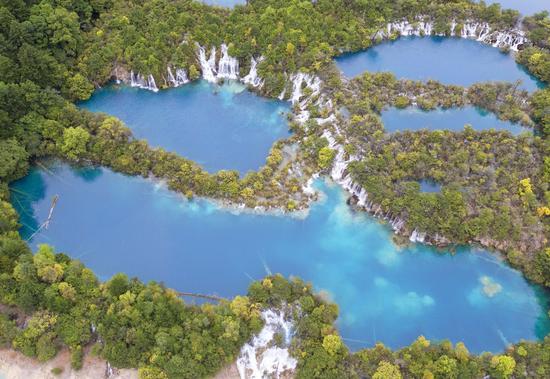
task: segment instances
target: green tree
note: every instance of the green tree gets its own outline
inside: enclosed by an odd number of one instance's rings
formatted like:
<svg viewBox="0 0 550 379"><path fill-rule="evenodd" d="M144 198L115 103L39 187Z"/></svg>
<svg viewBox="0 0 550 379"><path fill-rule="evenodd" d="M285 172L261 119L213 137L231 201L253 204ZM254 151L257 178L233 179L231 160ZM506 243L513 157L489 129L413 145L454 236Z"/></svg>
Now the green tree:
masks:
<svg viewBox="0 0 550 379"><path fill-rule="evenodd" d="M94 87L82 74L78 73L68 79L66 83L66 87L65 91L67 96L71 99L76 101L79 100L85 100L89 98L94 90Z"/></svg>
<svg viewBox="0 0 550 379"><path fill-rule="evenodd" d="M343 349L344 347L343 343L341 339L338 335L332 334L331 334L324 336L322 344L324 349L332 356L339 354Z"/></svg>
<svg viewBox="0 0 550 379"><path fill-rule="evenodd" d="M90 140L90 136L89 132L81 127L71 127L64 130L63 137L63 141L61 146L61 150L69 159L77 160L85 154L87 150L87 144Z"/></svg>
<svg viewBox="0 0 550 379"><path fill-rule="evenodd" d="M398 366L392 364L386 361L381 361L378 366L375 373L373 374L372 379L401 379L402 377L401 373Z"/></svg>
<svg viewBox="0 0 550 379"><path fill-rule="evenodd" d="M492 357L491 362L492 375L496 378L502 379L506 379L510 377L513 373L516 366L516 363L513 357L501 355L497 355Z"/></svg>
<svg viewBox="0 0 550 379"><path fill-rule="evenodd" d="M6 140L0 140L0 163L0 180L9 182L22 176L28 171L28 160L29 156L25 149L14 139L8 139Z"/></svg>
<svg viewBox="0 0 550 379"><path fill-rule="evenodd" d="M318 159L317 161L318 165L321 169L325 169L329 167L332 163L334 159L336 152L332 149L328 147L325 146L320 149L318 155Z"/></svg>

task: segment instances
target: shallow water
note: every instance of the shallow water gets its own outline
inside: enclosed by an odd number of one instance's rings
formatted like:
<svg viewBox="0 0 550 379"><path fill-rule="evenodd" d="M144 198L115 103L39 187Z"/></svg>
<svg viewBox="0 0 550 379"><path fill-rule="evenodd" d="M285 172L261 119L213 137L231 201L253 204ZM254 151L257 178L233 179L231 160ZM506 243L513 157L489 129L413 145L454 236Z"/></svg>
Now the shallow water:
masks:
<svg viewBox="0 0 550 379"><path fill-rule="evenodd" d="M195 161L211 172L223 169L236 169L242 174L250 170L256 170L265 164L265 160L275 140L289 137L288 124L285 114L291 109L288 103L259 97L238 83L230 83L219 86L200 81L182 87L163 90L156 93L151 91L123 86L112 86L96 91L90 99L78 105L94 112L103 112L116 116L126 123L137 138L145 139L153 146L159 146Z"/></svg>
<svg viewBox="0 0 550 379"><path fill-rule="evenodd" d="M441 184L438 183L432 180L424 179L426 180L420 180L419 182L420 186L420 190L421 192L430 193L437 193L441 191Z"/></svg>
<svg viewBox="0 0 550 379"><path fill-rule="evenodd" d="M446 84L453 84L469 86L477 82L490 81L505 81L514 82L518 79L522 81L521 87L531 91L540 88L543 84L527 73L524 68L516 63L512 55L503 53L500 50L473 40L458 38L434 37L402 37L392 41L385 41L369 49L355 53L345 54L336 58L336 63L346 76L355 77L366 71L376 72L389 71L395 74L399 78L422 80L434 79Z"/></svg>
<svg viewBox="0 0 550 379"><path fill-rule="evenodd" d="M416 107L409 107L404 109L390 108L382 112L381 116L386 131L393 132L407 130L419 130L421 129L463 131L465 125L469 124L476 130L486 130L491 129L508 131L516 136L522 132L531 133L532 130L510 122L499 120L494 114L475 107L471 107L444 109L438 109L430 111L424 111Z"/></svg>
<svg viewBox="0 0 550 379"><path fill-rule="evenodd" d="M517 10L524 15L531 15L538 12L545 10L550 11L550 0L485 0L486 4L500 3L503 9L512 9Z"/></svg>
<svg viewBox="0 0 550 379"><path fill-rule="evenodd" d="M22 216L22 235L27 238L47 216L52 198L57 194L59 198L50 227L34 237L30 244L49 243L87 264L104 280L120 270L144 280L156 280L183 291L232 296L245 293L250 282L271 272L299 276L313 283L316 289L325 291L340 307L339 329L349 346L355 349L372 345L378 340L394 349L409 344L421 334L431 339L449 339L453 342L464 341L472 351L502 351L506 343L543 337L550 329L545 311L548 307L548 297L535 287L529 285L519 273L509 268L493 255L479 249L462 247L453 255L443 255L426 246L414 244L400 249L393 244L390 230L363 213L355 213L346 204L346 196L339 186L319 181L315 185L326 194L324 200L315 204L307 218L245 214L236 215L205 200L186 201L159 185L137 177L128 177L103 169L72 169L65 165L56 164L51 167L53 174L35 169L25 178L12 184L12 202ZM488 283L501 285L501 290L490 298L486 293Z"/></svg>

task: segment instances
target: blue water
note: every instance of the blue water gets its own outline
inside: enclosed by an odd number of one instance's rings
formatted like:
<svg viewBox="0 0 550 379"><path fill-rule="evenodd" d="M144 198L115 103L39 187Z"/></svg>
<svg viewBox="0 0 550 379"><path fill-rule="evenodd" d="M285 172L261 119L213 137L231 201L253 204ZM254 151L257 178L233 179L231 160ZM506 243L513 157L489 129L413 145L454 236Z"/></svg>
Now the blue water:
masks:
<svg viewBox="0 0 550 379"><path fill-rule="evenodd" d="M408 130L418 130L422 129L463 131L465 124L469 124L476 130L485 130L492 129L508 131L515 135L525 132L533 132L529 129L513 123L499 120L494 114L475 107L471 107L444 109L438 109L431 111L424 111L415 107L409 107L404 109L390 108L382 112L382 119L385 129L389 132Z"/></svg>
<svg viewBox="0 0 550 379"><path fill-rule="evenodd" d="M538 12L545 10L550 12L550 0L485 0L486 4L500 3L503 9L513 9L517 10L524 15L531 15Z"/></svg>
<svg viewBox="0 0 550 379"><path fill-rule="evenodd" d="M223 169L232 169L244 173L250 170L256 170L265 164L265 160L275 140L289 137L288 125L285 113L291 109L288 103L260 97L247 90L242 85L232 83L219 86L200 81L182 87L163 90L156 93L136 88L112 86L96 91L88 101L79 104L83 107L94 112L103 112L116 116L125 122L137 138L146 139L152 146L159 146L169 151L173 151L202 165L206 170L213 172Z"/></svg>
<svg viewBox="0 0 550 379"><path fill-rule="evenodd" d="M541 83L527 73L524 68L516 63L510 54L502 53L499 49L471 40L459 38L431 37L403 37L393 41L385 41L373 47L363 51L343 55L336 58L337 65L347 77L355 77L366 71L376 72L387 71L393 72L398 78L421 80L434 79L446 84L469 86L477 82L490 81L522 81L521 87L531 91L543 86Z"/></svg>
<svg viewBox="0 0 550 379"><path fill-rule="evenodd" d="M441 191L441 184L438 183L432 180L428 180L426 179L424 180L420 180L419 182L420 186L420 190L421 192L430 193L437 193Z"/></svg>
<svg viewBox="0 0 550 379"><path fill-rule="evenodd" d="M473 248L460 248L455 255L443 255L426 246L416 245L399 248L392 242L392 234L387 228L363 213L355 213L346 204L346 196L338 186L319 181L315 185L325 193L324 200L314 205L307 218L232 213L204 200L187 201L160 186L141 178L124 176L105 169L74 169L58 164L49 168L54 174L34 169L30 175L12 185L12 202L22 216L22 235L26 237L46 218L53 195L60 196L49 229L37 234L30 244L49 243L87 264L104 280L120 270L144 280L156 280L180 290L226 296L244 294L251 280L263 278L269 272L297 275L313 283L316 289L323 291L340 306L339 331L354 350L380 341L393 348L404 346L422 334L431 339L449 339L454 342L464 341L472 351L502 351L505 343L542 337L550 330L546 312L548 298L525 281L522 276L485 251ZM492 298L484 294L482 280L502 287Z"/></svg>

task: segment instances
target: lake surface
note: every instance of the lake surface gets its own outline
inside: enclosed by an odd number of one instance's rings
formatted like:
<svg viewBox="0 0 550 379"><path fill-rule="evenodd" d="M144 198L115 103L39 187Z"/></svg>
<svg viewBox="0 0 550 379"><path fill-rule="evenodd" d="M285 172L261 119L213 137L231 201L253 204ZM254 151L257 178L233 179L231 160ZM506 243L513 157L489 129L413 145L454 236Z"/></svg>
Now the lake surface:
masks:
<svg viewBox="0 0 550 379"><path fill-rule="evenodd" d="M508 131L513 134L517 135L523 132L532 133L532 129L526 128L514 123L499 120L493 113L485 111L479 108L468 106L470 107L443 109L438 109L430 111L424 111L416 107L410 107L402 109L396 108L390 108L382 112L381 116L386 131L393 132L407 130L422 130L420 129L463 131L465 124L469 124L476 130L487 130L491 129Z"/></svg>
<svg viewBox="0 0 550 379"><path fill-rule="evenodd" d="M471 351L502 351L506 343L543 337L550 329L547 315L548 297L539 289L528 284L522 276L485 251L473 248L459 248L455 255L444 255L429 247L415 244L400 249L393 244L391 231L364 213L355 213L346 204L346 195L339 186L318 180L316 187L325 194L323 200L313 206L308 218L231 213L206 200L187 201L157 184L141 178L124 176L105 169L73 169L64 164L51 163L48 173L34 168L27 177L12 184L12 201L22 218L22 235L26 238L46 219L53 196L60 195L50 227L34 237L30 245L49 243L83 261L104 280L119 271L146 280L164 281L168 286L184 291L231 296L245 293L252 279L260 279L270 272L299 276L313 283L315 288L326 292L340 307L339 330L352 349L373 345L378 340L394 349L409 344L421 334L435 340L448 338L453 342L464 341Z"/></svg>
<svg viewBox="0 0 550 379"><path fill-rule="evenodd" d="M388 71L393 73L399 78L422 80L434 79L446 84L469 86L477 82L492 81L505 81L514 82L518 79L522 81L521 87L530 91L542 87L542 83L528 74L524 68L516 63L512 55L503 53L500 50L473 40L459 38L435 37L402 37L392 41L385 41L364 51L346 54L336 58L336 63L346 77L355 77L366 71L377 72Z"/></svg>
<svg viewBox="0 0 550 379"><path fill-rule="evenodd" d="M528 16L541 11L545 10L550 11L550 0L485 0L486 4L500 3L503 9L512 9L517 10L524 15Z"/></svg>
<svg viewBox="0 0 550 379"><path fill-rule="evenodd" d="M179 87L154 92L125 86L112 86L96 91L90 99L78 105L91 111L107 113L116 116L126 123L137 138L145 139L153 146L162 147L166 150L175 152L198 163L210 172L226 169L238 170L242 174L250 170L256 170L265 164L265 160L274 142L290 136L285 113L290 111L290 103L259 97L238 83L228 83L220 86L200 81Z"/></svg>

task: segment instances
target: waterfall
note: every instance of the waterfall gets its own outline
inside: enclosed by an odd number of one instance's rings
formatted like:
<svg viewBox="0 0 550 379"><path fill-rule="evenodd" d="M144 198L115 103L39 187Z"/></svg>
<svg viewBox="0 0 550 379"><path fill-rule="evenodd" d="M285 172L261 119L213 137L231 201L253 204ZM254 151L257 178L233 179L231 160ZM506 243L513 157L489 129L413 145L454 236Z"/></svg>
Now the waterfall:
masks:
<svg viewBox="0 0 550 379"><path fill-rule="evenodd" d="M424 243L425 241L426 233L423 233L419 232L415 229L412 233L409 239L411 242Z"/></svg>
<svg viewBox="0 0 550 379"><path fill-rule="evenodd" d="M221 57L216 65L216 48L212 47L209 58L207 58L206 48L197 44L199 61L203 79L214 84L221 79L239 80L239 64L238 59L229 55L228 51L228 47L225 43L220 46ZM248 77L252 74L250 74L242 80L246 83L245 79L250 80L250 84L257 86L262 85L261 80L254 72L254 77Z"/></svg>
<svg viewBox="0 0 550 379"><path fill-rule="evenodd" d="M265 322L263 329L246 344L242 348L237 362L237 366L239 373L241 379L259 379L269 377L278 378L285 374L288 374L294 371L297 365L297 360L290 356L288 349L292 338L292 334L293 322L285 320L284 310L278 313L273 310L267 310L262 313L262 317ZM277 333L281 333L284 338L284 347L274 346L274 338Z"/></svg>
<svg viewBox="0 0 550 379"><path fill-rule="evenodd" d="M239 70L239 64L237 58L231 57L228 53L228 48L225 43L221 45L221 53L222 55L218 63L218 68L217 79L227 79L236 80L240 77L238 76ZM214 57L215 60L215 54Z"/></svg>
<svg viewBox="0 0 550 379"><path fill-rule="evenodd" d="M303 95L302 88L304 81L305 83L305 87L309 88L312 92L308 99L303 100L300 104L300 108L304 109L306 104L309 100L309 98L312 98L320 94L321 88L322 83L319 77L299 72L291 76L292 88L292 94L290 99L293 105L299 102Z"/></svg>
<svg viewBox="0 0 550 379"><path fill-rule="evenodd" d="M305 74L298 72L298 73L292 76L291 77L292 84L293 88L292 92L291 99L292 104L297 104L302 96L302 84Z"/></svg>
<svg viewBox="0 0 550 379"><path fill-rule="evenodd" d="M457 24L456 20L452 20L450 28L450 35L468 39L474 39L480 42L485 43L498 48L508 48L514 51L518 51L520 47L528 42L524 32L518 29L512 29L504 31L493 31L488 23L484 22L482 23L471 21L465 22L459 35L456 30ZM423 21L426 17L420 16L417 22L412 24L406 20L388 23L385 30L380 30L374 34L373 39L380 39L389 38L393 33L397 33L402 36L412 36L433 35L433 23L429 21Z"/></svg>
<svg viewBox="0 0 550 379"><path fill-rule="evenodd" d="M216 76L216 50L213 46L210 54L210 58L206 59L206 51L204 47L197 45L198 47L199 60L203 77L206 81L214 83L217 81Z"/></svg>
<svg viewBox="0 0 550 379"><path fill-rule="evenodd" d="M242 79L243 83L246 84L250 85L254 87L258 87L258 88L262 87L264 83L263 79L260 78L257 73L257 65L263 61L265 57L261 56L257 59L257 60L252 57L251 58L251 64L249 73Z"/></svg>
<svg viewBox="0 0 550 379"><path fill-rule="evenodd" d="M148 76L147 83L148 89L153 90L151 91L157 92L158 90L157 86L156 85L155 80L152 74L149 74Z"/></svg>
<svg viewBox="0 0 550 379"><path fill-rule="evenodd" d="M302 191L307 195L314 195L316 192L313 186L314 178L315 177L311 177L303 187L302 186Z"/></svg>
<svg viewBox="0 0 550 379"><path fill-rule="evenodd" d="M183 69L176 69L176 75L174 76L170 66L167 67L168 77L168 81L173 87L177 87L185 84L189 82L186 71Z"/></svg>
<svg viewBox="0 0 550 379"><path fill-rule="evenodd" d="M130 77L130 84L132 87L136 87L149 90L156 92L158 91L155 80L153 76L154 75L149 74L146 79L139 73L135 73L131 70Z"/></svg>

